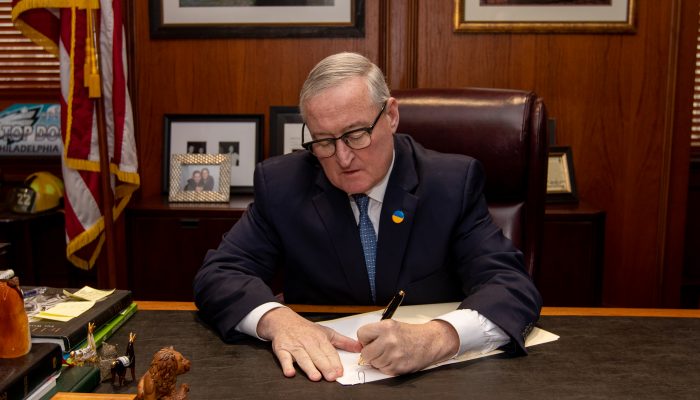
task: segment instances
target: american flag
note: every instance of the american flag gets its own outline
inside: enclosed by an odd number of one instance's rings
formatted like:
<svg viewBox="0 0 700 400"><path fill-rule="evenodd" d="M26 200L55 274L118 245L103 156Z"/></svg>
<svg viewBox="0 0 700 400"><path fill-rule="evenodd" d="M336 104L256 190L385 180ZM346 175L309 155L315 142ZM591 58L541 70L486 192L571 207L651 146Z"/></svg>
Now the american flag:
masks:
<svg viewBox="0 0 700 400"><path fill-rule="evenodd" d="M111 184L114 197L113 218L117 218L140 183L133 127L133 116L127 85L127 63L122 0L13 0L12 18L15 25L22 33L60 59L61 89L61 125L63 141L62 161L65 190L65 219L68 259L82 270L92 268L104 243L104 220L100 207L102 200L100 181L100 169L96 107L89 88L90 75L95 72L86 56L91 50L85 46L91 42L88 27L87 8L98 9L96 13L100 30L100 64L102 69L101 94L104 100L107 138L109 149ZM100 85L92 87L93 95Z"/></svg>

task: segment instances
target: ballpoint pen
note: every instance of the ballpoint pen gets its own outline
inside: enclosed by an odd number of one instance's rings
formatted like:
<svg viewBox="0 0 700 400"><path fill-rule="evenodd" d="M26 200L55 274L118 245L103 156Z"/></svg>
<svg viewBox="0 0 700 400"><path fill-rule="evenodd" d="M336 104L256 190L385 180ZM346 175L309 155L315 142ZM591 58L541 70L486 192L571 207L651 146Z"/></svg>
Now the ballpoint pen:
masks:
<svg viewBox="0 0 700 400"><path fill-rule="evenodd" d="M391 300L382 314L381 320L391 319L396 311L403 300L405 296L405 290L400 290ZM364 365L363 359L361 355L358 361L358 365Z"/></svg>
<svg viewBox="0 0 700 400"><path fill-rule="evenodd" d="M24 299L29 299L27 298L35 297L42 294L46 291L46 287L38 287L30 289L27 290L23 290L23 295Z"/></svg>
<svg viewBox="0 0 700 400"><path fill-rule="evenodd" d="M381 320L391 319L396 311L403 300L405 296L405 291L400 290L392 299L382 314Z"/></svg>

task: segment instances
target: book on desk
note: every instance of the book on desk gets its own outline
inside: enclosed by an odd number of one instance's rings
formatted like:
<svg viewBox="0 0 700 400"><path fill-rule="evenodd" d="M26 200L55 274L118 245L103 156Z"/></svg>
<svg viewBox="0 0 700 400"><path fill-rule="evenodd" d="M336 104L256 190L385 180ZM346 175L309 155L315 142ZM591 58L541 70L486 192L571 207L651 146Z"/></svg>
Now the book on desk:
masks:
<svg viewBox="0 0 700 400"><path fill-rule="evenodd" d="M33 343L30 352L21 357L0 359L0 399L19 399L24 398L44 383L46 380L55 375L60 371L62 364L62 352L60 346L55 343Z"/></svg>
<svg viewBox="0 0 700 400"><path fill-rule="evenodd" d="M95 344L97 348L128 320L138 310L129 290L116 290L82 314L66 322L47 320L34 320L30 322L30 330L32 337L32 350L28 355L0 364L0 399L38 399L49 398L58 391L71 392L90 392L100 383L100 369L92 366L61 368L64 359L68 358L69 352L87 345L87 322L94 322L97 327L93 334ZM63 289L46 288L45 295L48 297L63 293ZM51 355L46 354L50 350Z"/></svg>
<svg viewBox="0 0 700 400"><path fill-rule="evenodd" d="M43 396L37 397L43 400L51 400L58 392L75 393L91 393L101 382L100 369L93 366L86 365L84 366L78 366L64 367L61 371L60 376L56 379L55 383Z"/></svg>
<svg viewBox="0 0 700 400"><path fill-rule="evenodd" d="M101 332L104 327L115 318L121 316L123 320L128 319L135 310L131 292L127 290L116 290L111 294L97 302L88 310L82 314L66 322L42 319L30 322L30 330L32 338L32 343L56 343L60 345L63 352L67 353L80 347L87 337L88 323L93 322L96 327L96 335ZM45 295L61 294L64 289L52 288L47 288ZM128 313L130 306L132 312ZM104 339L103 334L100 339Z"/></svg>

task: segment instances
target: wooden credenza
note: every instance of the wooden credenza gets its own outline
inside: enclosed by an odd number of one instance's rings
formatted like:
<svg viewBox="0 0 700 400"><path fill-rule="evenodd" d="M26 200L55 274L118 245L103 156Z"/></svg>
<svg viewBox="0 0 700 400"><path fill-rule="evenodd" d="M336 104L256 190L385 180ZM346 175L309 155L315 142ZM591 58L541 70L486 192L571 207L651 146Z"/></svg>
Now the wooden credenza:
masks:
<svg viewBox="0 0 700 400"><path fill-rule="evenodd" d="M16 214L6 210L0 210L0 243L8 244L0 251L0 269L13 269L23 286L79 287L86 285L96 286L96 275L95 270L85 271L73 266L66 258L66 244L63 212L58 210L50 211L39 214Z"/></svg>
<svg viewBox="0 0 700 400"><path fill-rule="evenodd" d="M136 298L143 300L192 301L192 281L208 249L218 246L222 237L240 218L247 205L252 201L252 196L236 196L228 203L217 204L197 203L169 203L161 197L142 200L131 205L126 212L127 229L128 283ZM573 206L548 206L546 212L543 245L543 255L541 265L535 276L535 282L543 296L545 306L599 306L601 301L601 293L604 223L605 217L603 212L582 204Z"/></svg>
<svg viewBox="0 0 700 400"><path fill-rule="evenodd" d="M227 203L169 203L165 197L156 197L135 202L127 208L126 217L128 287L132 290L135 298L148 300L193 301L192 286L193 279L202 262L207 251L218 246L224 234L239 220L246 207L252 200L252 196L237 196Z"/></svg>
<svg viewBox="0 0 700 400"><path fill-rule="evenodd" d="M584 203L566 205L547 205L545 213L541 263L535 275L535 282L542 296L545 306L566 307L591 307L600 306L602 302L602 292L605 224L605 213Z"/></svg>

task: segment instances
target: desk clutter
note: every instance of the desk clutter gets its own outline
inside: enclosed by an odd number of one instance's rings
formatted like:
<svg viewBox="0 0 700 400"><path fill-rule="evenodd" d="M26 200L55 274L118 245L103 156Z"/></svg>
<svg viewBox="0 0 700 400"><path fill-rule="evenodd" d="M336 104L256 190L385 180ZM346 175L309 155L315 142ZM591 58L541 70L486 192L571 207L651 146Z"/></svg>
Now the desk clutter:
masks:
<svg viewBox="0 0 700 400"><path fill-rule="evenodd" d="M124 352L120 355L118 344L105 342L135 313L137 308L130 291L122 290L102 291L87 287L78 290L43 287L22 288L12 269L0 272L0 399L49 399L58 392L91 392L102 383L109 383L117 391L123 388L137 391L137 398L151 400L165 398L182 400L187 398L189 390L188 384L177 385L177 376L190 370L190 361L171 346L162 348L155 353L149 367L140 379L136 380L136 333L129 332Z"/></svg>
<svg viewBox="0 0 700 400"><path fill-rule="evenodd" d="M24 288L25 292L31 293L35 296L25 296L25 308L29 317L29 324L33 342L52 342L60 345L65 354L88 345L87 341L90 322L94 324L94 333L95 347L99 347L102 342L135 313L136 305L133 301L131 292L127 290L117 290L99 293L90 287L79 290L41 287L42 288ZM76 294L85 293L93 293L80 299L75 298Z"/></svg>
<svg viewBox="0 0 700 400"><path fill-rule="evenodd" d="M118 357L116 345L105 344L105 340L135 314L137 308L129 290L100 291L86 286L80 290L45 287L21 287L19 279L12 270L0 271L0 399L37 399L48 398L57 391L72 391L91 392L104 380L110 378L121 385L125 384L124 374L131 364L131 382L136 384L134 364L133 334L126 346L126 355ZM105 363L111 365L104 373L99 366ZM98 352L104 342L103 348Z"/></svg>

